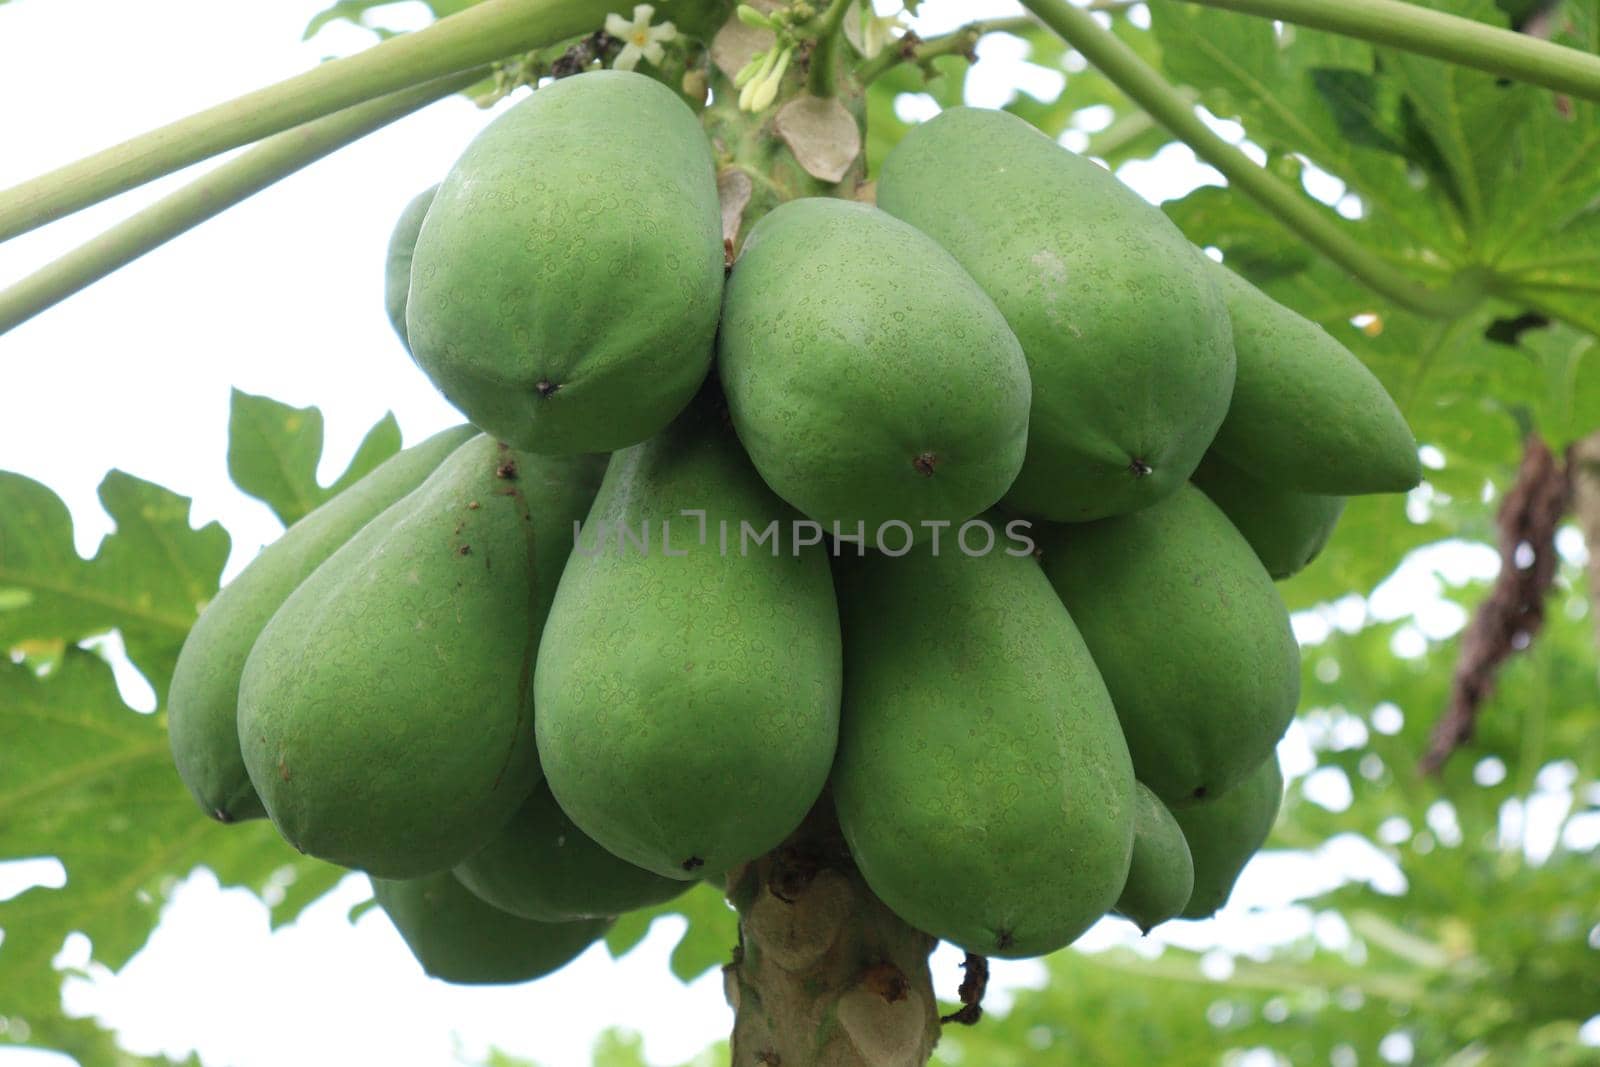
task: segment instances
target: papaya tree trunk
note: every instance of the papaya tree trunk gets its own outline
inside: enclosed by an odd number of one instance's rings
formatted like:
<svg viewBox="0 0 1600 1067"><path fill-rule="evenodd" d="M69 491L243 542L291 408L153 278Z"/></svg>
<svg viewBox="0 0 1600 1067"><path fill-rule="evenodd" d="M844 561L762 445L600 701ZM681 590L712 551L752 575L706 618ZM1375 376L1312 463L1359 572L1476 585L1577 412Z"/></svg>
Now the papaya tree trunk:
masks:
<svg viewBox="0 0 1600 1067"><path fill-rule="evenodd" d="M732 1042L732 1067L920 1067L928 1062L941 1028L927 960L936 940L906 924L875 897L856 870L833 816L830 801L825 797L800 830L778 849L729 874L729 897L740 914L740 943L724 972L726 995L735 1012Z"/></svg>

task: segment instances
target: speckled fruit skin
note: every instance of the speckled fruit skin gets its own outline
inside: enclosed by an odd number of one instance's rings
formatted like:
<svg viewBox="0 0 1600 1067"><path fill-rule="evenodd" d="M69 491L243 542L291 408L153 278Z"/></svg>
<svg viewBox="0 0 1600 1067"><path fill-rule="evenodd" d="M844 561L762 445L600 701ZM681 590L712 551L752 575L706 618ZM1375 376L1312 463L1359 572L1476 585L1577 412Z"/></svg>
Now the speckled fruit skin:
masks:
<svg viewBox="0 0 1600 1067"><path fill-rule="evenodd" d="M690 889L692 882L661 877L612 855L577 828L559 807L546 783L541 782L512 818L477 854L455 868L456 877L474 894L499 909L529 919L554 922L611 916L666 901Z"/></svg>
<svg viewBox="0 0 1600 1067"><path fill-rule="evenodd" d="M1206 260L1230 313L1238 368L1231 406L1211 448L1241 469L1274 487L1333 496L1405 491L1420 483L1421 470L1416 441L1394 401L1359 359L1321 327L1275 301L1232 271Z"/></svg>
<svg viewBox="0 0 1600 1067"><path fill-rule="evenodd" d="M1203 460L1192 480L1224 513L1249 543L1274 581L1285 579L1305 568L1324 548L1345 508L1345 497L1310 494L1276 488L1254 478L1212 451Z"/></svg>
<svg viewBox="0 0 1600 1067"><path fill-rule="evenodd" d="M416 241L407 311L407 332L415 359L443 393L479 427L520 449L541 453L605 452L637 442L663 428L692 399L711 362L724 274L720 213L710 147L693 112L672 91L647 76L621 71L594 71L553 82L507 111L475 138L441 184Z"/></svg>
<svg viewBox="0 0 1600 1067"><path fill-rule="evenodd" d="M665 433L614 456L560 584L539 653L535 684L537 745L547 781L561 806L581 829L611 853L668 878L714 877L774 847L800 823L824 785L837 740L841 662L837 609L825 552L820 546L754 545L741 555L740 520L758 530L776 520L783 540L797 515L763 484L719 412L703 398ZM649 522L650 552L618 547L619 528L635 536ZM681 514L684 509L705 510L705 543L698 518ZM669 519L670 551L661 542L661 521ZM722 552L720 529L729 522L728 551Z"/></svg>
<svg viewBox="0 0 1600 1067"><path fill-rule="evenodd" d="M436 184L417 195L408 203L397 220L387 247L385 267L385 301L387 317L409 354L410 346L407 334L406 315L414 250L422 224L440 186Z"/></svg>
<svg viewBox="0 0 1600 1067"><path fill-rule="evenodd" d="M923 520L960 523L993 505L1013 482L1024 460L1030 395L1027 365L1019 344L993 303L954 259L915 228L866 204L821 198L790 201L766 216L752 229L727 284L718 351L718 370L738 435L766 484L811 519L852 532L863 522L869 538L886 521L901 520L923 541L931 535Z"/></svg>
<svg viewBox="0 0 1600 1067"><path fill-rule="evenodd" d="M1188 485L1161 502L1136 513L1090 524L1035 529L1046 573L1077 623L1113 698L1139 779L1168 805L1225 792L1251 772L1271 751L1289 725L1299 696L1299 653L1282 600L1250 546L1203 493Z"/></svg>
<svg viewBox="0 0 1600 1067"><path fill-rule="evenodd" d="M1193 858L1195 888L1181 915L1191 920L1211 917L1226 903L1243 868L1268 837L1280 807L1284 782L1275 753L1262 762L1247 778L1230 791L1211 800L1173 807L1172 812L1183 832Z"/></svg>
<svg viewBox="0 0 1600 1067"><path fill-rule="evenodd" d="M537 922L502 912L471 894L447 871L415 879L401 880L371 879L376 899L427 974L455 984L507 984L525 982L552 973L578 956L607 931L611 918L558 923Z"/></svg>
<svg viewBox="0 0 1600 1067"><path fill-rule="evenodd" d="M168 693L168 735L177 771L203 810L223 823L265 817L266 813L245 769L237 729L240 677L253 644L278 608L315 568L383 510L417 487L448 455L478 431L465 425L442 432L393 456L325 504L303 517L214 596L189 632L179 656Z"/></svg>
<svg viewBox="0 0 1600 1067"><path fill-rule="evenodd" d="M595 457L556 459L518 454L481 435L454 452L419 488L381 514L307 578L276 613L250 654L241 683L238 726L245 764L272 820L289 843L309 854L382 877L409 878L452 867L480 849L526 798L539 778L531 722L530 679L540 633L577 521L593 496L601 465Z"/></svg>
<svg viewBox="0 0 1600 1067"><path fill-rule="evenodd" d="M1146 934L1157 925L1179 915L1191 899L1195 877L1194 864L1183 832L1172 813L1143 783L1138 783L1135 807L1133 849L1127 880L1115 904L1115 911L1133 922Z"/></svg>
<svg viewBox="0 0 1600 1067"><path fill-rule="evenodd" d="M1004 112L956 107L915 128L888 154L877 187L877 205L930 235L954 255L999 307L1026 352L1034 395L1026 460L1004 503L1007 508L1034 518L1080 522L1133 511L1170 494L1188 478L1221 423L1233 388L1234 359L1226 313L1200 253L1164 215L1091 161L1074 155L1024 121Z"/></svg>
<svg viewBox="0 0 1600 1067"><path fill-rule="evenodd" d="M1127 875L1133 836L1134 780L1129 755L1106 689L1073 622L1031 557L996 552L969 557L947 542L937 556L928 547L896 559L876 554L839 568L846 655L846 684L839 753L830 783L841 827L865 880L882 901L912 925L976 954L1010 957L1036 956L1069 944L1113 905Z"/></svg>

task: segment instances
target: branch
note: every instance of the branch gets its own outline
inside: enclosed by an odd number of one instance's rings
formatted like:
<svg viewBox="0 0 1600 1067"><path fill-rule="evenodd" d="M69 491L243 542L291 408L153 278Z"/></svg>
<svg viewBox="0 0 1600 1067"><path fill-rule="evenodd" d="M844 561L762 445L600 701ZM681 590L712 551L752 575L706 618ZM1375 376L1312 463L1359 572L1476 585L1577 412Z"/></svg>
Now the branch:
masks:
<svg viewBox="0 0 1600 1067"><path fill-rule="evenodd" d="M1207 6L1280 20L1409 51L1600 102L1600 57L1513 31L1396 0L1188 0Z"/></svg>
<svg viewBox="0 0 1600 1067"><path fill-rule="evenodd" d="M1553 537L1569 502L1568 475L1539 436L1528 436L1516 479L1497 512L1501 566L1489 597L1479 605L1462 638L1460 657L1455 668L1449 705L1436 724L1418 768L1424 773L1437 773L1453 753L1472 738L1481 708L1491 693L1500 666L1515 653L1526 650L1544 622L1544 600L1554 580L1559 560Z"/></svg>
<svg viewBox="0 0 1600 1067"><path fill-rule="evenodd" d="M395 37L355 55L331 61L299 75L190 116L0 192L0 242L199 161L397 90L573 37L598 25L612 5L608 0L487 0L420 30Z"/></svg>
<svg viewBox="0 0 1600 1067"><path fill-rule="evenodd" d="M903 62L921 64L944 55L960 55L975 61L974 50L980 38L990 33L1000 32L1017 34L1039 27L1039 22L1027 16L973 22L944 35L923 39L910 32L889 43L874 57L861 66L859 74L862 84L869 84Z"/></svg>
<svg viewBox="0 0 1600 1067"><path fill-rule="evenodd" d="M1090 13L1063 0L1022 0L1028 9L1101 71L1103 75L1239 189L1249 195L1288 228L1384 297L1419 314L1450 319L1467 313L1482 297L1481 279L1459 275L1444 289L1425 287L1351 237L1324 208L1307 201L1299 192L1217 135L1197 115L1193 105L1124 42L1098 24Z"/></svg>
<svg viewBox="0 0 1600 1067"><path fill-rule="evenodd" d="M0 292L0 335L197 225L336 150L431 103L466 88L488 73L489 67L480 67L373 100L271 137Z"/></svg>

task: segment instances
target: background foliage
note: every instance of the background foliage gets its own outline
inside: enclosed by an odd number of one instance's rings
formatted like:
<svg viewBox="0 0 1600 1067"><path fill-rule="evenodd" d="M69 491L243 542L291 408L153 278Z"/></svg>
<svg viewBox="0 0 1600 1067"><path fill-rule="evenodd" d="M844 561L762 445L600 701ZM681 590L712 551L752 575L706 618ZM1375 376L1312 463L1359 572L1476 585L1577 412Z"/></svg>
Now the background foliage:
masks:
<svg viewBox="0 0 1600 1067"><path fill-rule="evenodd" d="M1305 642L1305 695L1297 731L1315 757L1293 781L1265 861L1284 871L1336 871L1353 848L1386 878L1337 881L1292 905L1292 936L1261 934L1248 952L1149 945L1051 956L1048 983L972 1029L950 1028L937 1055L946 1064L1220 1064L1246 1050L1277 1063L1594 1064L1600 995L1600 703L1593 603L1583 581L1581 539L1569 532L1545 631L1504 671L1473 743L1432 779L1415 771L1436 714L1446 705L1461 622L1487 591L1483 581L1447 582L1445 564L1494 539L1493 515L1532 432L1557 449L1600 427L1600 120L1597 106L1346 39L1170 0L1152 0L1108 15L1114 30L1310 199L1335 206L1351 236L1426 282L1475 271L1494 296L1457 320L1427 319L1392 305L1340 271L1242 196L1217 184L1163 205L1189 236L1339 336L1386 382L1426 448L1427 481L1407 497L1355 500L1323 558L1282 588ZM223 828L200 817L170 767L162 712L138 714L119 698L111 663L120 650L161 695L188 627L216 588L230 541L220 526L191 527L186 499L114 470L99 492L117 527L90 560L76 555L68 511L44 485L0 471L0 854L4 858L55 856L68 873L63 888L38 887L0 904L0 1040L64 1050L86 1064L166 1062L130 1056L92 1021L65 1015L53 958L71 931L89 936L95 961L118 969L145 943L173 886L199 864L262 895L281 924L334 885L341 871L291 852L263 822ZM374 425L348 471L328 488L316 483L322 416L238 392L232 408L229 474L289 524L400 447L392 418ZM1055 99L1018 95L1007 108L1115 166L1180 150L1112 85L1044 32L1027 33L1028 63L1067 75ZM685 981L721 964L734 937L733 918L712 889L621 919L606 941L614 955L630 950L658 914L682 911L691 921L671 965ZM962 100L968 61L946 56L929 71L899 66L868 93L870 166L907 130L896 100L925 92L941 107ZM1600 1L1564 0L1550 25L1559 41L1600 52ZM1427 5L1504 26L1534 6L1478 0L1435 0ZM1435 570L1439 603L1399 602L1384 590L1398 567L1413 576ZM618 1032L595 1051L602 1067L643 1066L638 1039ZM368 20L382 3L347 0L316 16L308 36L332 19ZM435 0L436 16L467 5Z"/></svg>

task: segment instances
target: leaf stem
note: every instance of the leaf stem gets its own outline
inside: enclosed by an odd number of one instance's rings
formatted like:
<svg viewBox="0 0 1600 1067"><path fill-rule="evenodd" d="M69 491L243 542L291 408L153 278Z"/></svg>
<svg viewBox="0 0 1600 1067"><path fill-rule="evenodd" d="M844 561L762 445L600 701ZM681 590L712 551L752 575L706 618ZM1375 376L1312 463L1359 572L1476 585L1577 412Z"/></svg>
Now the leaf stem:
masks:
<svg viewBox="0 0 1600 1067"><path fill-rule="evenodd" d="M1400 0L1187 0L1204 5L1298 24L1416 53L1600 102L1600 56Z"/></svg>
<svg viewBox="0 0 1600 1067"><path fill-rule="evenodd" d="M1378 293L1420 314L1446 318L1459 316L1472 308L1482 297L1481 279L1459 276L1443 289L1426 287L1352 238L1326 212L1212 131L1197 115L1193 104L1115 35L1102 28L1090 13L1063 0L1023 0L1023 5L1100 70L1103 75L1225 177L1231 185L1248 194L1287 227Z"/></svg>
<svg viewBox="0 0 1600 1067"><path fill-rule="evenodd" d="M807 89L812 95L822 98L832 97L836 94L835 59L839 39L842 35L843 22L850 4L850 0L832 0L818 23L816 43L810 58Z"/></svg>
<svg viewBox="0 0 1600 1067"><path fill-rule="evenodd" d="M420 30L392 38L354 55L326 62L306 72L200 112L0 192L0 242L186 166L387 93L550 44L597 27L613 4L607 0L487 0Z"/></svg>
<svg viewBox="0 0 1600 1067"><path fill-rule="evenodd" d="M946 55L969 56L984 35L995 32L1016 33L1040 27L1037 20L1025 16L972 22L944 35L921 40L912 33L887 43L879 53L860 67L859 76L863 84L869 84L903 62L921 63Z"/></svg>
<svg viewBox="0 0 1600 1067"><path fill-rule="evenodd" d="M277 134L129 218L0 292L0 335L195 226L334 151L437 100L468 87L489 72L487 65L444 77L361 104Z"/></svg>

